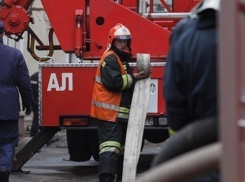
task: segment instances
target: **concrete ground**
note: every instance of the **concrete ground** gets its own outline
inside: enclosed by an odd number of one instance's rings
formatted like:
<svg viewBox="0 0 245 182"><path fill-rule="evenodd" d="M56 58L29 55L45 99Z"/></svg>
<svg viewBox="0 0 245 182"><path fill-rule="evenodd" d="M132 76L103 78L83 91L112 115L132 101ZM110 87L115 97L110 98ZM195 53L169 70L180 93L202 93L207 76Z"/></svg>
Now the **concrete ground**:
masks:
<svg viewBox="0 0 245 182"><path fill-rule="evenodd" d="M83 162L77 162L69 161L68 148L57 148L57 142L53 142L50 146L45 145L41 150L41 152L35 154L21 169L25 172L20 172L16 173L16 172L11 173L10 178L10 182L98 182L98 172L97 170L98 166L98 162L93 160L93 157L89 161ZM161 147L160 144L152 144L146 141L144 149L141 153L141 157L143 162L143 166L142 167L146 170L149 166L151 158L152 160L153 155L157 153Z"/></svg>
<svg viewBox="0 0 245 182"><path fill-rule="evenodd" d="M48 146L44 146L41 150L41 152L35 154L21 169L25 172L29 172L28 174L19 172L17 173L11 173L10 178L10 182L68 182L78 182L82 181L97 182L97 162L92 159L88 161L84 162L75 162L67 160L69 157L67 148L56 148L54 144Z"/></svg>
<svg viewBox="0 0 245 182"><path fill-rule="evenodd" d="M60 130L53 138L49 145L43 146L40 152L35 154L22 168L23 172L15 172L11 173L10 178L10 182L98 182L97 172L98 163L91 158L89 161L83 162L77 162L69 161L68 149L67 147L65 130ZM147 169L153 156L160 150L162 143L158 144L153 144L145 141L145 145L140 158L143 164L141 170ZM31 122L31 120L24 121L24 127L23 137L20 137L19 146L16 150L16 152L22 148L31 138L29 136L29 130L31 126Z"/></svg>

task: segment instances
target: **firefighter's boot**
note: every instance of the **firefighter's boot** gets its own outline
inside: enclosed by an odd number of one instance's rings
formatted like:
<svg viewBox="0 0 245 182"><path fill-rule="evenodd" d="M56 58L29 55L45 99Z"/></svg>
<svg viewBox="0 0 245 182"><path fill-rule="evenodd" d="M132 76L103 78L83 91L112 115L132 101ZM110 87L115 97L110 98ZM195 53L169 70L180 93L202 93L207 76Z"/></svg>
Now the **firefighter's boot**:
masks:
<svg viewBox="0 0 245 182"><path fill-rule="evenodd" d="M117 175L116 182L121 182L122 180L123 165L124 156L122 155L120 155L118 159L117 166L117 170L116 171Z"/></svg>
<svg viewBox="0 0 245 182"><path fill-rule="evenodd" d="M104 173L100 175L99 176L99 182L114 182L115 178L115 176L109 173Z"/></svg>
<svg viewBox="0 0 245 182"><path fill-rule="evenodd" d="M7 170L3 169L1 169L0 172L0 182L9 182L9 172Z"/></svg>

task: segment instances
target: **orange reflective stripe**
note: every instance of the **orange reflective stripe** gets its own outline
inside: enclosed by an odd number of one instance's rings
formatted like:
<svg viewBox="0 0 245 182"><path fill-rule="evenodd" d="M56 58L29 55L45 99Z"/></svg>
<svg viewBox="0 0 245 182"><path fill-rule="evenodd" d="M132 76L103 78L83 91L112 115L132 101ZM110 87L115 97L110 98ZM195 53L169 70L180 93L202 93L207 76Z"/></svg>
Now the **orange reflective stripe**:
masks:
<svg viewBox="0 0 245 182"><path fill-rule="evenodd" d="M101 107L97 107L94 105L92 105L91 110L91 116L101 120L106 121L116 122L117 116L118 111L106 109Z"/></svg>
<svg viewBox="0 0 245 182"><path fill-rule="evenodd" d="M107 109L116 110L114 111L119 111L119 106L113 105L114 104L109 104L101 102L97 102L93 100L92 99L92 104L96 106L97 107L101 107Z"/></svg>

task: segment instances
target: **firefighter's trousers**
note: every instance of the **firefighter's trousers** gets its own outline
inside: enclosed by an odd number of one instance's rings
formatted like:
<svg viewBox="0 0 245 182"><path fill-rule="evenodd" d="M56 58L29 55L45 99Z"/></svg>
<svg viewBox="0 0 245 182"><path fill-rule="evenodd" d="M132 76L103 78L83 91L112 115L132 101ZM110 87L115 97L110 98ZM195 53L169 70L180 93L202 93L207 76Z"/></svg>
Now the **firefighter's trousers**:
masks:
<svg viewBox="0 0 245 182"><path fill-rule="evenodd" d="M127 126L127 122L124 122L118 121L114 123L112 122L100 121L99 119L98 124L98 131L100 155L99 164L99 175L106 174L110 174L114 176L116 175L121 177L122 175L123 157L124 149L126 134Z"/></svg>

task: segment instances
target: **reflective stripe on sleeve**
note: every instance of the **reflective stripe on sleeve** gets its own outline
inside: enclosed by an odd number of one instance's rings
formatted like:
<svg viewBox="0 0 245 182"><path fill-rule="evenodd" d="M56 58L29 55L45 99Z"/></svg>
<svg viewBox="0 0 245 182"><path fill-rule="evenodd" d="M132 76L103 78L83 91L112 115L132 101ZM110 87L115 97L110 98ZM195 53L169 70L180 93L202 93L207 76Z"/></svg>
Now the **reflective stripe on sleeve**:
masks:
<svg viewBox="0 0 245 182"><path fill-rule="evenodd" d="M96 105L94 106L103 108L108 109L109 109L117 111L119 110L119 106L113 105L114 104L109 104L101 102L97 102L93 100L92 101L92 105Z"/></svg>
<svg viewBox="0 0 245 182"><path fill-rule="evenodd" d="M128 83L127 75L122 75L123 83L121 90L123 90L127 87Z"/></svg>
<svg viewBox="0 0 245 182"><path fill-rule="evenodd" d="M132 86L133 80L130 74L127 74L128 83L127 88L130 88Z"/></svg>

